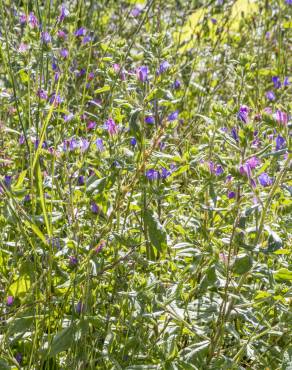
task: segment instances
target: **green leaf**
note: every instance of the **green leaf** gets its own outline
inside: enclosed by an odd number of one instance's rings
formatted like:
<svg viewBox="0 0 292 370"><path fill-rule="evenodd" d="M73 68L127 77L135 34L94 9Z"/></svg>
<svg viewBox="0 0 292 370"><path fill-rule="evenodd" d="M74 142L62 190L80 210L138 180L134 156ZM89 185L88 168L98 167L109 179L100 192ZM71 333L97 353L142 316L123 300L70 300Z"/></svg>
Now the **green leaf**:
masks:
<svg viewBox="0 0 292 370"><path fill-rule="evenodd" d="M252 266L253 262L252 258L248 255L244 254L243 255L239 255L235 260L234 264L233 265L233 271L237 274L243 274L250 270Z"/></svg>
<svg viewBox="0 0 292 370"><path fill-rule="evenodd" d="M87 182L86 187L86 193L90 194L89 195L101 192L103 191L106 185L107 181L107 177L100 178L100 179L95 176L91 176Z"/></svg>
<svg viewBox="0 0 292 370"><path fill-rule="evenodd" d="M18 297L24 295L29 289L31 285L30 277L28 275L24 274L25 275L20 276L17 280L10 285L9 290L9 294L13 296Z"/></svg>
<svg viewBox="0 0 292 370"><path fill-rule="evenodd" d="M98 94L109 91L110 90L110 86L108 85L106 85L94 91L96 95L97 94Z"/></svg>
<svg viewBox="0 0 292 370"><path fill-rule="evenodd" d="M34 316L23 316L25 317L15 318L17 319L14 318L8 326L8 334L11 335L18 333L24 334L31 326L33 324Z"/></svg>
<svg viewBox="0 0 292 370"><path fill-rule="evenodd" d="M154 215L152 211L148 210L145 213L145 222L146 224L149 237L152 244L157 250L161 252L167 248L167 235L165 230L158 220L157 216Z"/></svg>
<svg viewBox="0 0 292 370"><path fill-rule="evenodd" d="M287 280L291 281L292 279L292 271L291 271L286 268L282 268L274 272L274 278L277 280Z"/></svg>
<svg viewBox="0 0 292 370"><path fill-rule="evenodd" d="M49 357L53 357L57 355L59 353L68 350L72 344L75 336L76 331L76 327L72 326L70 326L57 333L54 337L52 341L49 353Z"/></svg>

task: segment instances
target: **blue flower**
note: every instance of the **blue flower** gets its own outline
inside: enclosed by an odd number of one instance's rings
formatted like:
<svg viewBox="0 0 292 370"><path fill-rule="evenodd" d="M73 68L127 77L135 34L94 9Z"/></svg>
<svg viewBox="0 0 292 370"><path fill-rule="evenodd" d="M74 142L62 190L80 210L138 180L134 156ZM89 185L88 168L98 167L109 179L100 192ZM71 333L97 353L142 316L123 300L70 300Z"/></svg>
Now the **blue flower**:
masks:
<svg viewBox="0 0 292 370"><path fill-rule="evenodd" d="M228 198L231 199L235 198L236 195L234 191L229 191L228 194Z"/></svg>
<svg viewBox="0 0 292 370"><path fill-rule="evenodd" d="M145 123L150 124L154 124L155 120L153 116L146 116L145 119Z"/></svg>
<svg viewBox="0 0 292 370"><path fill-rule="evenodd" d="M222 166L221 165L217 165L216 167L215 174L217 176L219 176L223 174L224 172L224 170Z"/></svg>
<svg viewBox="0 0 292 370"><path fill-rule="evenodd" d="M287 77L285 77L283 84L284 87L286 87L290 85L289 78Z"/></svg>
<svg viewBox="0 0 292 370"><path fill-rule="evenodd" d="M69 142L69 148L72 152L73 151L78 148L79 145L78 144L77 140L74 138L72 138Z"/></svg>
<svg viewBox="0 0 292 370"><path fill-rule="evenodd" d="M278 76L274 76L272 77L272 81L274 84L274 88L278 89L279 88L281 87L281 83L279 78Z"/></svg>
<svg viewBox="0 0 292 370"><path fill-rule="evenodd" d="M174 111L176 112L172 112L168 117L167 120L170 121L175 121L178 117L179 113L178 111Z"/></svg>
<svg viewBox="0 0 292 370"><path fill-rule="evenodd" d="M132 146L136 146L137 142L136 138L132 137L134 138L131 138L130 142Z"/></svg>
<svg viewBox="0 0 292 370"><path fill-rule="evenodd" d="M286 142L284 138L282 136L278 135L276 139L276 151L277 151L284 148L286 146Z"/></svg>
<svg viewBox="0 0 292 370"><path fill-rule="evenodd" d="M47 44L51 42L51 38L50 34L46 31L41 33L41 38L43 42L43 43Z"/></svg>
<svg viewBox="0 0 292 370"><path fill-rule="evenodd" d="M235 141L238 141L238 137L237 128L235 127L234 126L231 130L231 135Z"/></svg>
<svg viewBox="0 0 292 370"><path fill-rule="evenodd" d="M97 138L96 141L96 145L99 151L101 152L105 150L104 148L103 141L101 138Z"/></svg>
<svg viewBox="0 0 292 370"><path fill-rule="evenodd" d="M243 105L244 106L241 106L237 115L237 118L241 121L245 123L247 123L248 119L249 108L247 106Z"/></svg>
<svg viewBox="0 0 292 370"><path fill-rule="evenodd" d="M61 7L59 18L59 22L62 22L65 18L66 17L69 15L69 12L67 8L63 5Z"/></svg>
<svg viewBox="0 0 292 370"><path fill-rule="evenodd" d="M92 202L91 205L91 210L94 214L98 214L100 210L98 205L94 202Z"/></svg>
<svg viewBox="0 0 292 370"><path fill-rule="evenodd" d="M159 172L153 169L150 169L146 171L146 177L150 180L155 180L159 178Z"/></svg>
<svg viewBox="0 0 292 370"><path fill-rule="evenodd" d="M181 83L177 78L173 83L173 88L177 90L180 89L181 85Z"/></svg>
<svg viewBox="0 0 292 370"><path fill-rule="evenodd" d="M91 41L91 37L89 36L85 36L82 40L82 44L85 44Z"/></svg>
<svg viewBox="0 0 292 370"><path fill-rule="evenodd" d="M60 55L61 57L66 59L67 57L68 59L69 53L70 52L66 49L61 49L60 51Z"/></svg>
<svg viewBox="0 0 292 370"><path fill-rule="evenodd" d="M139 67L138 67L136 72L137 74L137 78L142 82L146 82L148 80L148 76L149 70L147 66L141 66Z"/></svg>
<svg viewBox="0 0 292 370"><path fill-rule="evenodd" d="M268 174L264 172L258 176L259 183L263 186L266 187L272 185L273 181L268 175Z"/></svg>
<svg viewBox="0 0 292 370"><path fill-rule="evenodd" d="M86 139L81 139L81 143L80 147L82 152L84 152L88 149L89 145L89 141Z"/></svg>
<svg viewBox="0 0 292 370"><path fill-rule="evenodd" d="M161 74L167 71L170 67L170 65L168 61L163 61L160 65L157 71L157 74Z"/></svg>
<svg viewBox="0 0 292 370"><path fill-rule="evenodd" d="M170 176L171 175L171 171L167 170L166 168L162 167L161 172L161 178L164 179Z"/></svg>
<svg viewBox="0 0 292 370"><path fill-rule="evenodd" d="M70 256L69 259L69 264L72 268L73 267L77 266L78 262L78 261L77 257L73 256Z"/></svg>
<svg viewBox="0 0 292 370"><path fill-rule="evenodd" d="M79 185L81 186L85 184L84 178L85 177L81 175L81 176L78 177L78 185Z"/></svg>
<svg viewBox="0 0 292 370"><path fill-rule="evenodd" d="M87 32L87 30L83 27L79 28L79 29L75 31L74 35L78 37L81 36L85 36Z"/></svg>
<svg viewBox="0 0 292 370"><path fill-rule="evenodd" d="M76 311L79 315L80 314L84 311L84 307L85 308L83 303L81 302L83 301L79 301L76 306Z"/></svg>

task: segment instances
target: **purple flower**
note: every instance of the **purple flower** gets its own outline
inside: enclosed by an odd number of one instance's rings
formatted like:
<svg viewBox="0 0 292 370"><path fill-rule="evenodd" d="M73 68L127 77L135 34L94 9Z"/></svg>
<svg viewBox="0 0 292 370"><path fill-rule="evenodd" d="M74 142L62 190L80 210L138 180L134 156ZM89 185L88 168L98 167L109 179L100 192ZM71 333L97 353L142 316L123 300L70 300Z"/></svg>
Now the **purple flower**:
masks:
<svg viewBox="0 0 292 370"><path fill-rule="evenodd" d="M144 121L146 122L144 123L150 124L154 124L155 120L153 116L146 116Z"/></svg>
<svg viewBox="0 0 292 370"><path fill-rule="evenodd" d="M150 180L155 180L159 178L159 172L153 169L150 169L146 171L146 177Z"/></svg>
<svg viewBox="0 0 292 370"><path fill-rule="evenodd" d="M83 303L81 302L83 301L79 301L76 306L76 312L79 314L81 314L84 310L85 307Z"/></svg>
<svg viewBox="0 0 292 370"><path fill-rule="evenodd" d="M278 110L277 109L275 116L275 117L279 124L287 125L288 121L288 116L285 112Z"/></svg>
<svg viewBox="0 0 292 370"><path fill-rule="evenodd" d="M96 145L99 151L101 152L105 150L103 143L103 140L101 138L97 138L96 141Z"/></svg>
<svg viewBox="0 0 292 370"><path fill-rule="evenodd" d="M134 7L131 11L131 13L130 13L132 17L137 17L141 14L142 8L138 6Z"/></svg>
<svg viewBox="0 0 292 370"><path fill-rule="evenodd" d="M14 301L14 297L12 296L8 296L6 302L7 306L11 306L12 305Z"/></svg>
<svg viewBox="0 0 292 370"><path fill-rule="evenodd" d="M30 12L28 19L28 22L31 28L37 28L38 26L38 21L33 12Z"/></svg>
<svg viewBox="0 0 292 370"><path fill-rule="evenodd" d="M166 168L162 167L161 172L161 178L164 179L170 176L171 175L171 171L167 170Z"/></svg>
<svg viewBox="0 0 292 370"><path fill-rule="evenodd" d="M41 33L41 38L43 42L43 43L47 44L51 42L51 38L50 34L46 31Z"/></svg>
<svg viewBox="0 0 292 370"><path fill-rule="evenodd" d="M91 130L95 128L96 126L96 122L94 121L89 121L87 125L87 130Z"/></svg>
<svg viewBox="0 0 292 370"><path fill-rule="evenodd" d="M69 51L66 49L61 49L60 52L60 56L63 58L68 58L69 54Z"/></svg>
<svg viewBox="0 0 292 370"><path fill-rule="evenodd" d="M41 99L45 100L49 97L48 96L46 91L42 89L38 89L37 94L37 96Z"/></svg>
<svg viewBox="0 0 292 370"><path fill-rule="evenodd" d="M284 87L286 87L290 85L289 78L287 77L285 77L283 84Z"/></svg>
<svg viewBox="0 0 292 370"><path fill-rule="evenodd" d="M28 45L23 43L20 43L18 50L20 53L25 53L28 49Z"/></svg>
<svg viewBox="0 0 292 370"><path fill-rule="evenodd" d="M271 101L274 101L276 99L275 95L272 91L268 91L266 94L267 99Z"/></svg>
<svg viewBox="0 0 292 370"><path fill-rule="evenodd" d="M212 18L210 19L213 24L217 24L217 20L214 18Z"/></svg>
<svg viewBox="0 0 292 370"><path fill-rule="evenodd" d="M177 90L180 89L181 85L181 83L177 78L173 83L173 88Z"/></svg>
<svg viewBox="0 0 292 370"><path fill-rule="evenodd" d="M74 115L73 113L68 113L70 114L64 115L63 120L64 118L64 122L69 122L73 119Z"/></svg>
<svg viewBox="0 0 292 370"><path fill-rule="evenodd" d="M64 39L65 39L67 35L66 34L63 30L58 30L58 33L57 34L59 38Z"/></svg>
<svg viewBox="0 0 292 370"><path fill-rule="evenodd" d="M292 5L292 0L287 0L285 1L287 5Z"/></svg>
<svg viewBox="0 0 292 370"><path fill-rule="evenodd" d="M91 41L91 37L89 36L85 36L82 40L82 44L85 44Z"/></svg>
<svg viewBox="0 0 292 370"><path fill-rule="evenodd" d="M168 61L163 61L160 65L157 71L157 74L161 74L167 71L170 67L170 65Z"/></svg>
<svg viewBox="0 0 292 370"><path fill-rule="evenodd" d="M274 76L272 77L272 81L274 85L275 90L276 89L279 89L281 87L281 83L279 78L278 76Z"/></svg>
<svg viewBox="0 0 292 370"><path fill-rule="evenodd" d="M73 256L70 256L69 259L69 264L71 267L75 267L78 263L78 261L77 257Z"/></svg>
<svg viewBox="0 0 292 370"><path fill-rule="evenodd" d="M81 77L85 75L86 73L86 69L83 68L77 73L78 77Z"/></svg>
<svg viewBox="0 0 292 370"><path fill-rule="evenodd" d="M50 98L49 101L52 105L54 102L55 107L56 106L63 102L63 100L59 94L56 95L56 93L53 93Z"/></svg>
<svg viewBox="0 0 292 370"><path fill-rule="evenodd" d="M25 194L24 201L25 202L30 202L31 198L29 194L27 194L26 196Z"/></svg>
<svg viewBox="0 0 292 370"><path fill-rule="evenodd" d="M94 72L90 72L88 75L88 77L87 77L89 81L93 80L95 76Z"/></svg>
<svg viewBox="0 0 292 370"><path fill-rule="evenodd" d="M84 178L85 177L81 175L81 176L78 177L78 185L79 185L81 186L85 184Z"/></svg>
<svg viewBox="0 0 292 370"><path fill-rule="evenodd" d="M60 76L60 72L56 72L54 76L55 83L56 82L58 81Z"/></svg>
<svg viewBox="0 0 292 370"><path fill-rule="evenodd" d="M80 148L81 148L81 152L84 152L88 149L89 145L89 141L86 139L81 139L81 143Z"/></svg>
<svg viewBox="0 0 292 370"><path fill-rule="evenodd" d="M264 172L258 176L259 183L263 186L266 187L272 185L273 181L268 175L268 174Z"/></svg>
<svg viewBox="0 0 292 370"><path fill-rule="evenodd" d="M175 121L178 117L179 114L178 111L176 111L172 112L168 117L167 120L170 121Z"/></svg>
<svg viewBox="0 0 292 370"><path fill-rule="evenodd" d="M118 133L118 128L113 119L111 118L110 118L106 121L105 126L106 130L107 129L110 136L112 136Z"/></svg>
<svg viewBox="0 0 292 370"><path fill-rule="evenodd" d="M25 143L25 139L24 135L20 135L19 142L20 145L23 145Z"/></svg>
<svg viewBox="0 0 292 370"><path fill-rule="evenodd" d="M136 146L137 142L136 138L132 137L134 138L131 138L130 142L132 146Z"/></svg>
<svg viewBox="0 0 292 370"><path fill-rule="evenodd" d="M69 15L69 12L67 8L62 4L61 6L59 18L59 22L62 22L65 18L66 17Z"/></svg>
<svg viewBox="0 0 292 370"><path fill-rule="evenodd" d="M138 80L140 80L142 82L146 82L148 79L148 75L149 71L147 66L141 66L137 68L137 76Z"/></svg>
<svg viewBox="0 0 292 370"><path fill-rule="evenodd" d="M69 147L70 151L73 151L79 147L77 140L74 138L72 138L69 142Z"/></svg>
<svg viewBox="0 0 292 370"><path fill-rule="evenodd" d="M221 165L217 165L216 167L215 174L217 176L219 176L223 174L224 172L224 170L222 166Z"/></svg>
<svg viewBox="0 0 292 370"><path fill-rule="evenodd" d="M27 22L27 18L26 14L22 13L21 13L19 17L20 24L23 25Z"/></svg>
<svg viewBox="0 0 292 370"><path fill-rule="evenodd" d="M247 106L243 105L242 107L241 105L238 113L237 116L239 120L245 123L247 123L248 119L249 109Z"/></svg>
<svg viewBox="0 0 292 370"><path fill-rule="evenodd" d="M22 354L18 352L15 356L16 361L17 361L20 365L22 361Z"/></svg>
<svg viewBox="0 0 292 370"><path fill-rule="evenodd" d="M228 198L231 199L235 198L236 195L234 191L229 191L228 194Z"/></svg>
<svg viewBox="0 0 292 370"><path fill-rule="evenodd" d="M81 36L85 36L87 32L87 30L83 27L79 28L79 29L75 31L74 35L78 37Z"/></svg>
<svg viewBox="0 0 292 370"><path fill-rule="evenodd" d="M246 165L241 165L239 169L239 171L241 175L245 175L248 176L249 179L251 176L251 170L248 164L244 164Z"/></svg>
<svg viewBox="0 0 292 370"><path fill-rule="evenodd" d="M57 71L58 69L58 65L54 62L52 62L52 69L53 71Z"/></svg>
<svg viewBox="0 0 292 370"><path fill-rule="evenodd" d="M8 175L5 175L4 178L4 183L7 188L9 188L11 186L12 180L12 176Z"/></svg>
<svg viewBox="0 0 292 370"><path fill-rule="evenodd" d="M98 214L100 210L99 206L94 202L92 202L91 205L91 210L94 214Z"/></svg>
<svg viewBox="0 0 292 370"><path fill-rule="evenodd" d="M286 144L286 142L284 138L282 136L278 135L276 139L276 151L280 150L284 148L285 148Z"/></svg>
<svg viewBox="0 0 292 370"><path fill-rule="evenodd" d="M95 248L95 252L98 253L100 253L105 246L106 246L106 242L105 241L101 241L97 247Z"/></svg>
<svg viewBox="0 0 292 370"><path fill-rule="evenodd" d="M255 156L251 158L246 161L246 164L251 168L249 169L253 169L255 168L260 164L260 160L256 157Z"/></svg>
<svg viewBox="0 0 292 370"><path fill-rule="evenodd" d="M235 141L238 141L238 134L236 126L235 128L234 126L231 130L231 135Z"/></svg>

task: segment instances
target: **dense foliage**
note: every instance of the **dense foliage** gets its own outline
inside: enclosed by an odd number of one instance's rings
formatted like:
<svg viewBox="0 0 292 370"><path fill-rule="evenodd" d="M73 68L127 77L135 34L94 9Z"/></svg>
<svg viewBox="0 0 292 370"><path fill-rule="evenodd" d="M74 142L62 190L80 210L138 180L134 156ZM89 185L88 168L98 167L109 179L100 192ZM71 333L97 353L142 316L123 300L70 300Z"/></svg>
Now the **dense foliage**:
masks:
<svg viewBox="0 0 292 370"><path fill-rule="evenodd" d="M291 327L291 238L292 182L288 179L291 168L291 70L292 0L249 1L245 0L150 0L143 2L124 0L37 1L0 0L0 109L1 151L0 164L0 369L241 369L288 369L292 366Z"/></svg>

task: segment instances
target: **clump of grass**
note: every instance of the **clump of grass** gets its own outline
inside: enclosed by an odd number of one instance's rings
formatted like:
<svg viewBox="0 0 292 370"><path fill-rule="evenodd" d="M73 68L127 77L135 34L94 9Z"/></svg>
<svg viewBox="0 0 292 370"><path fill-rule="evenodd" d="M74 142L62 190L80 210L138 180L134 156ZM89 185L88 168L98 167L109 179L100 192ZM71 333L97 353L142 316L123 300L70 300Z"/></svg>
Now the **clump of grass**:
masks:
<svg viewBox="0 0 292 370"><path fill-rule="evenodd" d="M246 368L253 369L289 367L289 302L291 283L291 211L291 182L288 177L291 166L291 71L288 64L290 53L289 45L290 1L260 1L246 8L242 2L224 1L195 4L183 0L164 3L157 0L135 3L127 1L21 3L0 0L1 27L0 40L0 120L1 124L0 267L0 369L209 369Z"/></svg>

